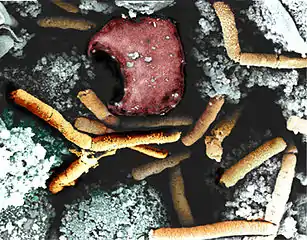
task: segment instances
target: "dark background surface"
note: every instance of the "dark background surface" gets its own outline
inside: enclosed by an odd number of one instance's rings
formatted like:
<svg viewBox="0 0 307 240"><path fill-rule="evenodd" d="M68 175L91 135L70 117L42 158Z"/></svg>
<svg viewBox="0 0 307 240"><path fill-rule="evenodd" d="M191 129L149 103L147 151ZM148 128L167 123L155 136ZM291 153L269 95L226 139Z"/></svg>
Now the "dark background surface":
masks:
<svg viewBox="0 0 307 240"><path fill-rule="evenodd" d="M210 223L220 220L220 213L224 207L225 200L224 196L226 192L224 188L215 183L221 171L219 164L207 158L204 153L205 149L202 139L191 147L192 157L181 164L185 183L186 193L197 224ZM66 52L70 51L72 46L76 46L81 53L85 54L90 37L112 18L120 17L123 12L127 15L126 9L118 9L111 14L107 15L92 12L82 17L97 23L97 28L91 31L85 32L55 29L41 29L36 24L36 20L17 18L21 25L37 35L29 42L25 50L27 57L23 60L18 60L9 56L0 61L0 69L5 66L31 65L47 53ZM297 170L305 171L306 151L300 137L285 131L285 121L278 106L273 103L275 96L274 92L266 89L255 89L245 101L246 106L242 116L229 138L224 142L225 152L230 151L232 146L237 146L248 139L248 130L252 128L259 132L265 129L271 129L274 136L283 136L288 142L295 141L300 151L298 159ZM201 75L201 69L197 67L191 54L191 50L195 43L192 39L195 35L194 30L197 26L200 17L193 1L177 0L177 4L170 8L166 8L154 14L154 16L171 18L176 23L182 42L186 58L185 73L185 95L180 104L168 114L177 116L190 115L196 120L203 111L206 105L206 101L202 100L195 85ZM114 156L100 160L99 166L80 178L76 186L68 188L51 198L57 212L56 221L54 227L57 227L60 223L61 212L65 204L69 203L80 196L84 195L84 187L94 182L102 181L102 187L108 189L120 182L133 184L133 180L126 178L133 167L154 160L149 157L127 149L122 149ZM105 103L113 97L113 90L121 78L118 66L103 54L94 60L96 79L90 83L91 87ZM176 216L172 208L172 203L168 183L168 170L158 175L148 178L148 182L160 190L167 206L170 211L170 215L173 226L179 226ZM1 91L3 95L0 104L1 111L8 106L14 108L16 115L20 118L28 117L36 121L41 125L47 128L52 128L25 110L15 106L5 97L7 93L7 85L3 85ZM43 13L39 16L77 16L74 14L67 13L48 2L43 1ZM249 45L256 43L262 51L268 47L263 39L252 39L246 38ZM161 147L168 149L172 152L177 152L185 147L179 142L174 144L169 144ZM293 192L303 192L306 190L294 179ZM76 157L70 156L57 171L65 168ZM225 104L223 112L231 112L236 106ZM76 117L76 111L71 111L64 116ZM84 87L80 85L70 94L75 94ZM245 32L247 36L253 29L249 28ZM58 132L53 129L53 134L59 136ZM178 128L185 132L188 128Z"/></svg>

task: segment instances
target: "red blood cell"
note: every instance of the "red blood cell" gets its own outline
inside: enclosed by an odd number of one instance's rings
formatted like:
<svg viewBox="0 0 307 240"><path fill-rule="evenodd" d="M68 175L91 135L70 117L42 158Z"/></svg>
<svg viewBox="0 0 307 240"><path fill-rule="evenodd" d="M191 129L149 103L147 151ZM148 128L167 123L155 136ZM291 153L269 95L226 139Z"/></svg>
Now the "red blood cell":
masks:
<svg viewBox="0 0 307 240"><path fill-rule="evenodd" d="M136 21L125 19L116 19L109 22L91 39L88 49L89 54L98 51L104 51L115 58L119 62L121 71L124 77L124 96L120 101L107 106L112 113L120 115L153 115L164 114L176 106L182 98L184 90L184 76L183 72L184 56L181 43L175 25L169 20L148 17L144 17Z"/></svg>

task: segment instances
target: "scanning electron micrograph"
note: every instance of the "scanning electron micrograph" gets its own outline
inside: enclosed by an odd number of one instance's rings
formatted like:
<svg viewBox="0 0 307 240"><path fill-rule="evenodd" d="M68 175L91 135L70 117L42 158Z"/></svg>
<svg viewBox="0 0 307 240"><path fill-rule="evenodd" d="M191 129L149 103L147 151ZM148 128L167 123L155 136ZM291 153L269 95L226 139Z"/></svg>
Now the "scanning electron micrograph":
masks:
<svg viewBox="0 0 307 240"><path fill-rule="evenodd" d="M198 240L202 239L225 240L307 240L307 144L307 1L303 0L98 0L0 1L0 240Z"/></svg>

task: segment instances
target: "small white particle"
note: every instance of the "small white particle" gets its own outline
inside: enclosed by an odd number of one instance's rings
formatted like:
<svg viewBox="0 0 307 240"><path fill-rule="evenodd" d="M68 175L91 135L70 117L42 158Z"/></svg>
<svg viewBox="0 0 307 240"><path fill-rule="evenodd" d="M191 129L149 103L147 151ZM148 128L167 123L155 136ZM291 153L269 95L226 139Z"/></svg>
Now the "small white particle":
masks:
<svg viewBox="0 0 307 240"><path fill-rule="evenodd" d="M140 56L141 55L137 52L132 52L127 54L130 59L135 60L139 58Z"/></svg>
<svg viewBox="0 0 307 240"><path fill-rule="evenodd" d="M153 84L155 82L155 78L152 78L151 81Z"/></svg>
<svg viewBox="0 0 307 240"><path fill-rule="evenodd" d="M127 62L126 66L129 68L132 68L134 65L134 63L132 62Z"/></svg>
<svg viewBox="0 0 307 240"><path fill-rule="evenodd" d="M289 239L293 237L297 231L296 225L297 223L293 217L286 217L283 221L283 227L280 228L278 233L282 235L286 238Z"/></svg>
<svg viewBox="0 0 307 240"><path fill-rule="evenodd" d="M32 229L35 230L39 230L39 226L37 224L33 224Z"/></svg>
<svg viewBox="0 0 307 240"><path fill-rule="evenodd" d="M145 62L150 63L152 61L152 57L145 57L144 60Z"/></svg>
<svg viewBox="0 0 307 240"><path fill-rule="evenodd" d="M172 97L176 98L180 95L178 93L174 93L173 92Z"/></svg>
<svg viewBox="0 0 307 240"><path fill-rule="evenodd" d="M157 48L154 46L151 48L154 50Z"/></svg>
<svg viewBox="0 0 307 240"><path fill-rule="evenodd" d="M156 22L153 22L153 26L156 27L157 27Z"/></svg>
<svg viewBox="0 0 307 240"><path fill-rule="evenodd" d="M122 106L122 102L116 102L113 104L117 107L121 107Z"/></svg>
<svg viewBox="0 0 307 240"><path fill-rule="evenodd" d="M14 229L14 228L11 222L8 222L6 226L6 230L7 230L10 235Z"/></svg>
<svg viewBox="0 0 307 240"><path fill-rule="evenodd" d="M42 57L41 59L41 63L44 65L48 64L47 63L47 58L46 57Z"/></svg>
<svg viewBox="0 0 307 240"><path fill-rule="evenodd" d="M169 40L170 38L170 36L166 36L165 39Z"/></svg>
<svg viewBox="0 0 307 240"><path fill-rule="evenodd" d="M136 12L131 9L130 8L128 13L130 18L136 18L137 14Z"/></svg>

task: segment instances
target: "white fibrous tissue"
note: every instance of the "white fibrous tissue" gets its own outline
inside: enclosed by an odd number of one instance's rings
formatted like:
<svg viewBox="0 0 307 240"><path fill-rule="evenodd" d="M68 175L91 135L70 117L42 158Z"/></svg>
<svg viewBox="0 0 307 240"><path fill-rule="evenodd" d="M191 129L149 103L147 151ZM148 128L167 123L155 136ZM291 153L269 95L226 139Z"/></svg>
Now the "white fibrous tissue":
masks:
<svg viewBox="0 0 307 240"><path fill-rule="evenodd" d="M300 181L301 185L306 186L307 186L307 173L301 172L297 172L299 173L296 173L295 177Z"/></svg>
<svg viewBox="0 0 307 240"><path fill-rule="evenodd" d="M62 142L52 137L46 132L42 131L38 128L26 127L27 123L20 123L20 127L8 127L4 121L0 117L0 160L1 164L0 173L0 210L8 208L10 206L20 206L24 204L24 198L27 193L33 190L41 187L46 189L46 181L49 177L51 173L50 170L54 167L62 163L61 157L63 152L67 154L67 150Z"/></svg>
<svg viewBox="0 0 307 240"><path fill-rule="evenodd" d="M24 204L21 206L11 206L4 210L0 211L0 240L40 240L47 239L52 221L55 215L55 211L50 202L47 198L48 195L46 191L42 189L38 189L27 194L26 193Z"/></svg>
<svg viewBox="0 0 307 240"><path fill-rule="evenodd" d="M5 55L15 46L15 42L16 42L20 41L13 30L10 28L16 27L17 23L17 21L10 15L5 7L1 1L0 3L0 58L1 58Z"/></svg>
<svg viewBox="0 0 307 240"><path fill-rule="evenodd" d="M307 19L306 15L307 9L307 1L305 0L281 0L282 4L287 8L287 10L290 14L296 24L297 27L302 37L303 37L306 43L307 40Z"/></svg>
<svg viewBox="0 0 307 240"><path fill-rule="evenodd" d="M0 1L0 29L2 29L0 37L0 58L10 51L11 55L18 58L22 58L25 56L23 52L23 49L27 44L35 35L36 34L30 34L27 30L23 28L19 30L20 31L15 34L15 32L10 28L13 28L17 26L17 22L14 18L14 17L9 14L3 4Z"/></svg>
<svg viewBox="0 0 307 240"><path fill-rule="evenodd" d="M3 1L4 4L9 8L14 9L14 11L22 17L36 18L42 11L42 6L38 0L32 0L30 1Z"/></svg>
<svg viewBox="0 0 307 240"><path fill-rule="evenodd" d="M198 89L202 98L213 97L217 95L224 95L229 102L234 103L238 103L240 99L246 97L249 92L258 87L266 87L275 91L277 95L277 103L281 106L283 113L286 118L292 115L296 115L302 117L307 115L306 100L307 102L306 86L307 82L303 78L299 72L295 70L275 69L260 67L250 67L242 66L236 63L229 58L224 47L222 32L219 21L211 4L206 0L197 0L195 4L199 11L201 16L199 22L199 26L196 30L196 45L193 50L193 56L197 62L197 66L202 69L203 73L202 79L197 84Z"/></svg>
<svg viewBox="0 0 307 240"><path fill-rule="evenodd" d="M10 36L4 35L0 35L0 58L1 58L8 53L10 49L14 46L14 41Z"/></svg>
<svg viewBox="0 0 307 240"><path fill-rule="evenodd" d="M24 58L25 56L23 49L24 49L27 44L35 35L34 33L30 33L25 29L23 27L18 34L20 41L14 43L14 45L10 51L11 55L17 58Z"/></svg>
<svg viewBox="0 0 307 240"><path fill-rule="evenodd" d="M76 99L77 92L72 94L71 92L75 87L77 83L82 79L82 83L91 80L95 77L91 63L85 55L80 55L74 51L69 54L63 53L52 54L50 53L38 60L34 66L27 66L15 68L16 67L7 67L0 70L0 77L9 82L13 82L16 87L21 87L61 112L66 111L73 107L78 107L81 103Z"/></svg>
<svg viewBox="0 0 307 240"><path fill-rule="evenodd" d="M105 14L109 14L113 12L114 8L113 4L109 1L108 2L104 1L94 0L81 0L79 5L79 9L80 9L82 13L86 14L90 11L98 12L101 13Z"/></svg>
<svg viewBox="0 0 307 240"><path fill-rule="evenodd" d="M175 4L175 0L152 1L148 1L136 0L138 1L132 0L115 0L115 4L119 7L123 7L129 10L132 10L136 12L149 15L160 10L164 8L169 7Z"/></svg>
<svg viewBox="0 0 307 240"><path fill-rule="evenodd" d="M287 207L280 226L278 233L279 235L283 235L286 239L295 240L306 240L307 238L307 193L303 193L305 194L296 194L296 197L294 201L287 204Z"/></svg>
<svg viewBox="0 0 307 240"><path fill-rule="evenodd" d="M224 219L229 220L245 219L250 220L260 219L264 217L266 207L271 198L274 188L275 182L280 166L280 156L278 155L269 159L257 168L253 170L248 174L234 186L234 192L227 197L227 201L225 205L226 208L222 214ZM269 130L262 137L252 131L248 142L242 143L239 147L234 149L222 159L222 165L224 168L228 168L237 162L264 142L264 139L269 140L271 135Z"/></svg>
<svg viewBox="0 0 307 240"><path fill-rule="evenodd" d="M147 235L150 229L169 226L168 215L165 207L160 196L159 192L145 182L141 182L130 186L126 185L122 185L116 188L112 191L107 192L100 189L97 185L89 192L89 198L83 198L76 201L70 205L66 205L61 222L60 231L61 233L60 240L65 240L72 239L76 240L91 239L102 239L133 240L138 239L143 236Z"/></svg>
<svg viewBox="0 0 307 240"><path fill-rule="evenodd" d="M292 17L284 6L280 0L272 0L268 1L264 0L254 0L250 7L246 11L242 11L243 14L246 14L249 20L255 22L262 33L263 31L265 38L272 40L276 44L282 47L283 50L291 52L292 51L302 54L304 57L307 52L307 44L301 35ZM299 18L306 18L306 13L301 12Z"/></svg>

